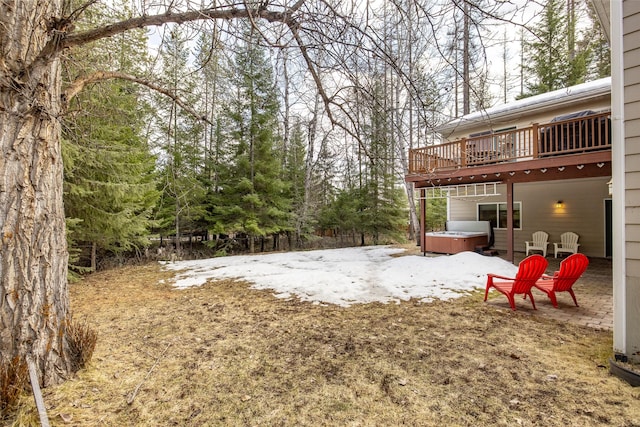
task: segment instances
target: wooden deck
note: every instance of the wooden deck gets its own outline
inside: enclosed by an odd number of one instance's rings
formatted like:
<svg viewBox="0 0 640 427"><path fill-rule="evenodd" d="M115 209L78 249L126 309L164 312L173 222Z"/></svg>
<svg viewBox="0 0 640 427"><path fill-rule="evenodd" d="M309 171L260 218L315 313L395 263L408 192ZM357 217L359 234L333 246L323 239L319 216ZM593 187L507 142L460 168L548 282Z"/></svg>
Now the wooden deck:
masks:
<svg viewBox="0 0 640 427"><path fill-rule="evenodd" d="M440 172L515 162L543 159L559 156L581 154L611 149L611 130L610 111L565 120L533 125L529 127L499 132L488 131L482 135L409 150L409 175L436 174Z"/></svg>

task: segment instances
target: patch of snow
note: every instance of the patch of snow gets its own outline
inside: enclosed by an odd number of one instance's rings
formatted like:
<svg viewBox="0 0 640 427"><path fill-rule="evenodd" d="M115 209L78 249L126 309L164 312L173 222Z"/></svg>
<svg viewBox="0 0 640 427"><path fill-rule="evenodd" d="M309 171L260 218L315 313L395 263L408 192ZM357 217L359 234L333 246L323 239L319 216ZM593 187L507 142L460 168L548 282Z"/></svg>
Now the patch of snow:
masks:
<svg viewBox="0 0 640 427"><path fill-rule="evenodd" d="M415 298L423 301L446 300L459 297L475 289L484 289L488 272L514 278L518 267L498 257L486 257L473 252L463 252L456 255L428 257L416 255L392 257L405 250L386 246L365 247L222 257L202 260L195 260L164 263L165 268L177 271L174 286L180 288L199 286L210 280L234 278L250 282L253 289L270 289L278 298L290 298L295 295L302 300L346 306L357 303L390 302Z"/></svg>

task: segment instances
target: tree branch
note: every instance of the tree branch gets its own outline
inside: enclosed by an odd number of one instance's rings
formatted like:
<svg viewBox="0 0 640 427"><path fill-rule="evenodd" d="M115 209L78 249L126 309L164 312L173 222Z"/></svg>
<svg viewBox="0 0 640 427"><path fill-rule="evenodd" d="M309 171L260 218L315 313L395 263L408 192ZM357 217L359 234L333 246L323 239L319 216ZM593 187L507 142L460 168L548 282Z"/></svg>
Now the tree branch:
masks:
<svg viewBox="0 0 640 427"><path fill-rule="evenodd" d="M62 100L65 109L73 98L89 84L110 79L117 79L130 81L147 87L170 98L183 109L197 119L202 120L211 125L214 125L207 117L197 112L188 105L183 102L179 97L162 87L137 76L119 72L111 72L100 71L84 76L77 79L62 93Z"/></svg>
<svg viewBox="0 0 640 427"><path fill-rule="evenodd" d="M88 43L97 40L113 36L133 29L151 26L160 26L164 24L171 23L181 24L186 22L190 22L207 19L218 20L244 19L256 17L263 19L269 22L280 22L285 23L290 19L292 11L288 8L284 11L280 12L267 10L259 8L255 9L243 9L235 7L225 9L207 9L176 13L168 12L163 14L155 15L146 15L133 18L95 29L75 34L69 34L61 40L59 48L67 48Z"/></svg>
<svg viewBox="0 0 640 427"><path fill-rule="evenodd" d="M364 154L369 158L372 163L376 161L369 153L366 146L358 134L344 125L334 118L331 108L331 105L335 105L334 101L327 95L319 75L311 58L309 55L307 47L300 38L298 30L299 25L293 18L286 23L288 26L307 66L308 71L310 72L325 107L325 111L332 125L337 126L342 129L353 138L357 141ZM350 117L348 113L346 117Z"/></svg>

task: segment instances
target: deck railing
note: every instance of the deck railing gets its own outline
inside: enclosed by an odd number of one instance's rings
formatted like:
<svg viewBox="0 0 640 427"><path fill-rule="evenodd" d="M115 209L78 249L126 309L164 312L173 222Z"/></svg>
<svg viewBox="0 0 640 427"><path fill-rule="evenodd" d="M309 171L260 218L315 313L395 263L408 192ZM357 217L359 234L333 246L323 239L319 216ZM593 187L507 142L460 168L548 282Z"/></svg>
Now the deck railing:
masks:
<svg viewBox="0 0 640 427"><path fill-rule="evenodd" d="M433 145L410 150L409 157L409 174L431 173L441 170L471 167L500 163L534 159L560 155L580 153L611 148L611 134L610 111L566 120L560 120L542 124L534 124L530 127L498 132L489 132L479 136L464 138L451 142Z"/></svg>

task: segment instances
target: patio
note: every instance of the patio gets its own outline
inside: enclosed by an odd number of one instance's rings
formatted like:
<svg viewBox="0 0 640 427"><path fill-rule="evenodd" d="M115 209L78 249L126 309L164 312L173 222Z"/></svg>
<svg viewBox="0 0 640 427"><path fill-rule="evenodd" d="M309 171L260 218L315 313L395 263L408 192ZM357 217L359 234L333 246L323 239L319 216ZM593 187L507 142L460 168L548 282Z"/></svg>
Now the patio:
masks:
<svg viewBox="0 0 640 427"><path fill-rule="evenodd" d="M613 300L612 277L612 260L603 258L590 258L589 266L583 275L573 287L580 307L574 305L570 295L566 292L557 293L558 308L554 308L548 298L541 291L534 289L533 294L536 302L537 310L533 310L529 301L523 301L521 297L516 298L516 305L517 311L550 318L563 322L569 322L596 329L612 331L613 327ZM491 292L487 304L507 310L510 309L507 299L496 292ZM559 269L561 258L556 259L551 256L546 256L549 263L547 274ZM515 264L519 263L526 255L521 252L515 252Z"/></svg>

